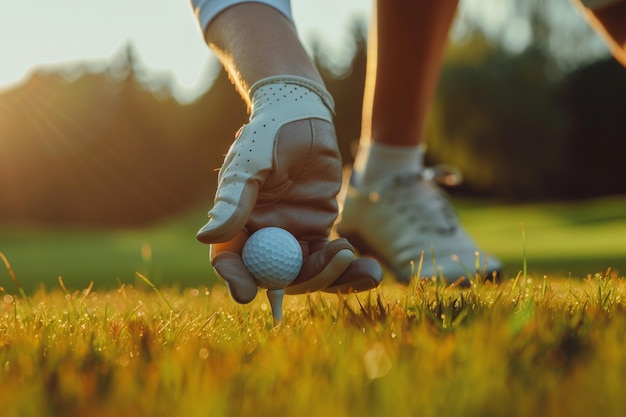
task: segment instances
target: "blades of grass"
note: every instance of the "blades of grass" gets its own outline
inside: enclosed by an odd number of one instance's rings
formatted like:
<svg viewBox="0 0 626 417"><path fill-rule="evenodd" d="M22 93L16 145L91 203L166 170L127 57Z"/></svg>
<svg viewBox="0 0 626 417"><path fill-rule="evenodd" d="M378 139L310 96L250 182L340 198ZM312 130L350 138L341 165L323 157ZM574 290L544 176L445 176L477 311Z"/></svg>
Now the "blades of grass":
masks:
<svg viewBox="0 0 626 417"><path fill-rule="evenodd" d="M310 315L313 317L317 317L319 315L319 311L317 306L316 303L314 303L312 299L312 295L309 293L307 294L306 295L306 305Z"/></svg>
<svg viewBox="0 0 626 417"><path fill-rule="evenodd" d="M430 245L431 254L431 258L433 266L433 277L437 278L437 268L435 255L434 250L434 246L432 245Z"/></svg>
<svg viewBox="0 0 626 417"><path fill-rule="evenodd" d="M477 285L478 284L478 280L475 273L473 274L471 271L462 261L457 255L453 255L452 258L453 261L460 265L464 272L467 276L470 281L470 282L475 281L477 281L473 284Z"/></svg>
<svg viewBox="0 0 626 417"><path fill-rule="evenodd" d="M106 332L108 328L109 318L108 313L109 315L109 310L110 296L111 295L107 294L105 303L104 308L103 318L102 325L103 330L106 334Z"/></svg>
<svg viewBox="0 0 626 417"><path fill-rule="evenodd" d="M499 301L502 298L503 292L501 289L500 291L498 291L496 296L491 304L492 309Z"/></svg>
<svg viewBox="0 0 626 417"><path fill-rule="evenodd" d="M415 278L415 284L413 289L413 293L414 297L417 293L419 283L420 285L422 273L422 269L424 257L424 250L422 250L420 254L420 256L417 269L417 274L412 276L416 277ZM414 266L414 264L412 261L412 266Z"/></svg>
<svg viewBox="0 0 626 417"><path fill-rule="evenodd" d="M151 287L168 307L172 312L174 312L174 308L173 307L170 303L150 280L142 274L138 272L136 272L136 276L143 280L149 287Z"/></svg>
<svg viewBox="0 0 626 417"><path fill-rule="evenodd" d="M528 281L527 280L527 261L526 244L526 240L525 227L523 222L521 222L522 243L523 245L523 272L524 282Z"/></svg>
<svg viewBox="0 0 626 417"><path fill-rule="evenodd" d="M360 298L357 293L355 297L359 305L362 315L369 317L371 314L372 297L372 293L371 291L367 293L367 308L366 308L364 303L362 303Z"/></svg>
<svg viewBox="0 0 626 417"><path fill-rule="evenodd" d="M348 313L349 317L352 321L352 322L356 322L359 318L359 317L353 309L348 305L347 300L345 297L342 296L338 297L338 298L340 302L343 307L343 311ZM358 296L356 298L359 305L361 311L362 317L367 317L367 312Z"/></svg>
<svg viewBox="0 0 626 417"><path fill-rule="evenodd" d="M421 279L422 270L424 257L424 250L422 250L420 254L420 257L418 265L418 271L417 273L418 279Z"/></svg>
<svg viewBox="0 0 626 417"><path fill-rule="evenodd" d="M379 308L379 313L383 321L385 320L387 316L387 312L384 301L380 292L377 292L376 296L376 300L378 308Z"/></svg>
<svg viewBox="0 0 626 417"><path fill-rule="evenodd" d="M13 281L17 288L19 293L23 300L29 307L32 312L32 307L23 287L19 281L10 263L4 253L0 251L0 258L3 262L11 280Z"/></svg>
<svg viewBox="0 0 626 417"><path fill-rule="evenodd" d="M487 271L488 263L490 255L491 254L487 253L485 255L485 259L483 265L483 269L480 275L486 279L487 277ZM479 262L478 258L477 261L478 262ZM500 281L500 279L497 280ZM494 280L495 282L495 277Z"/></svg>
<svg viewBox="0 0 626 417"><path fill-rule="evenodd" d="M65 285L61 275L58 276L58 281L60 286L62 290L66 296L69 296L69 291Z"/></svg>
<svg viewBox="0 0 626 417"><path fill-rule="evenodd" d="M21 284L17 278L17 277L8 259L4 254L4 253L0 251L0 259L2 259L10 278L16 286L21 296L25 299L26 299L26 295L22 285Z"/></svg>
<svg viewBox="0 0 626 417"><path fill-rule="evenodd" d="M523 272L519 270L514 280L511 288L511 292L515 291L516 287L520 277Z"/></svg>
<svg viewBox="0 0 626 417"><path fill-rule="evenodd" d="M466 306L462 309L454 319L451 324L452 329L459 327L459 326L464 320L468 315L469 313L470 308Z"/></svg>
<svg viewBox="0 0 626 417"><path fill-rule="evenodd" d="M510 336L515 336L520 333L523 328L528 324L535 315L535 308L533 296L520 303L514 312L511 316L508 321L508 331Z"/></svg>
<svg viewBox="0 0 626 417"><path fill-rule="evenodd" d="M521 222L522 247L523 255L523 270L521 271L525 284L527 280L527 264L526 243L526 239L524 222ZM520 275L519 271L513 283L512 287L512 291L515 291Z"/></svg>
<svg viewBox="0 0 626 417"><path fill-rule="evenodd" d="M81 302L85 302L83 301L88 297L92 290L94 285L94 281L92 280L88 286L83 292L83 296L81 298Z"/></svg>
<svg viewBox="0 0 626 417"><path fill-rule="evenodd" d="M479 251L475 251L475 263L474 268L475 266L474 273L475 279L478 281L484 280L485 277L481 275L480 270L480 253Z"/></svg>
<svg viewBox="0 0 626 417"><path fill-rule="evenodd" d="M424 308L424 310L425 316L431 320L433 324L437 326L439 330L443 330L443 326L440 319L437 316L430 308Z"/></svg>

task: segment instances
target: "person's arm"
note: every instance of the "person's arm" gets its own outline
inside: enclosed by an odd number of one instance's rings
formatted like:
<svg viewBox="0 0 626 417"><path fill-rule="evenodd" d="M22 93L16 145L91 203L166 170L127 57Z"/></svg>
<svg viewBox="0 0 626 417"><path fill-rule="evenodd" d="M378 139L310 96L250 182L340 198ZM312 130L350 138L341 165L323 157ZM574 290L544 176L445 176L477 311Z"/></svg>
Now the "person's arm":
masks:
<svg viewBox="0 0 626 417"><path fill-rule="evenodd" d="M626 1L622 0L572 0L589 24L606 42L613 56L626 67Z"/></svg>

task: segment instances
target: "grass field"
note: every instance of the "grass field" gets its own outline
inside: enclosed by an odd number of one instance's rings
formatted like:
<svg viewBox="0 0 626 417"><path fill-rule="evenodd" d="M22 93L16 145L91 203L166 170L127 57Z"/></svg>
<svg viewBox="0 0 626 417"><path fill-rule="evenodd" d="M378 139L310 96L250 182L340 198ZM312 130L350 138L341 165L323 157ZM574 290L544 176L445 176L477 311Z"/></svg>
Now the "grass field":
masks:
<svg viewBox="0 0 626 417"><path fill-rule="evenodd" d="M386 282L378 291L344 297L319 294L286 297L284 322L274 329L267 301L261 295L246 307L232 303L221 286L149 291L122 284L118 289L101 292L86 288L80 291L40 290L26 297L6 293L0 294L0 406L3 417L94 416L345 416L534 416L622 416L624 408L623 386L626 382L626 283L616 275L598 276L584 279L533 279L521 276L498 286L479 284L465 290L444 287L432 281L417 282L408 287Z"/></svg>
<svg viewBox="0 0 626 417"><path fill-rule="evenodd" d="M624 415L623 387L626 381L626 282L623 278L626 244L626 198L612 198L571 205L494 206L461 201L459 208L461 219L480 244L507 262L508 279L498 286L477 282L465 291L427 280L405 287L388 280L376 291L344 297L322 294L285 297L284 323L274 328L267 299L261 294L245 307L232 302L209 268L205 248L192 239L204 216L195 214L149 230L95 231L42 230L2 227L0 249L13 268L0 268L0 413L3 417L92 416L360 416L619 416ZM136 271L148 277L149 283L137 278Z"/></svg>
<svg viewBox="0 0 626 417"><path fill-rule="evenodd" d="M98 231L89 230L41 229L0 225L0 250L8 257L26 289L33 291L43 284L48 288L58 288L59 275L69 288L84 288L93 280L98 288L116 288L121 283L136 283L135 272L140 272L159 285L179 284L183 286L211 285L217 281L208 262L208 248L195 240L195 234L206 218L204 209L199 209L170 222L147 229ZM525 258L531 275L555 277L582 277L611 268L615 270L626 271L626 196L568 204L499 205L491 203L461 201L456 204L464 226L484 249L500 257L505 263L507 277L513 277L521 270ZM0 268L0 286L6 285L7 275Z"/></svg>

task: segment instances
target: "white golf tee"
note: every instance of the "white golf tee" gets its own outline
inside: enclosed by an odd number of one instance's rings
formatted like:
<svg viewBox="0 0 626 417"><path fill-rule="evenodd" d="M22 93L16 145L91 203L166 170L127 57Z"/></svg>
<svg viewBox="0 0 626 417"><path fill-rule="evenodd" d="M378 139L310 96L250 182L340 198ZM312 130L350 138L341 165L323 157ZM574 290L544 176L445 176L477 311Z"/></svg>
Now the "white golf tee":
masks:
<svg viewBox="0 0 626 417"><path fill-rule="evenodd" d="M282 314L283 300L285 292L283 288L278 289L268 289L266 292L271 308L275 327L282 322Z"/></svg>

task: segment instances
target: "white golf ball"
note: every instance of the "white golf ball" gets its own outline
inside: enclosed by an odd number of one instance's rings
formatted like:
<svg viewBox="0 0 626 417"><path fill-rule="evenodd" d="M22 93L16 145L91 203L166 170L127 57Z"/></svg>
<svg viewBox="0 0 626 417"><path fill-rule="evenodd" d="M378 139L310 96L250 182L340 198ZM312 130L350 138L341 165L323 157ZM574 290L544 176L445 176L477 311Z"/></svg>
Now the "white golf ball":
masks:
<svg viewBox="0 0 626 417"><path fill-rule="evenodd" d="M298 275L302 266L303 260L302 250L298 241L292 234L282 228L274 227L267 227L258 230L249 237L243 249L242 255L243 263L262 288L275 289L283 288L290 284Z"/></svg>

